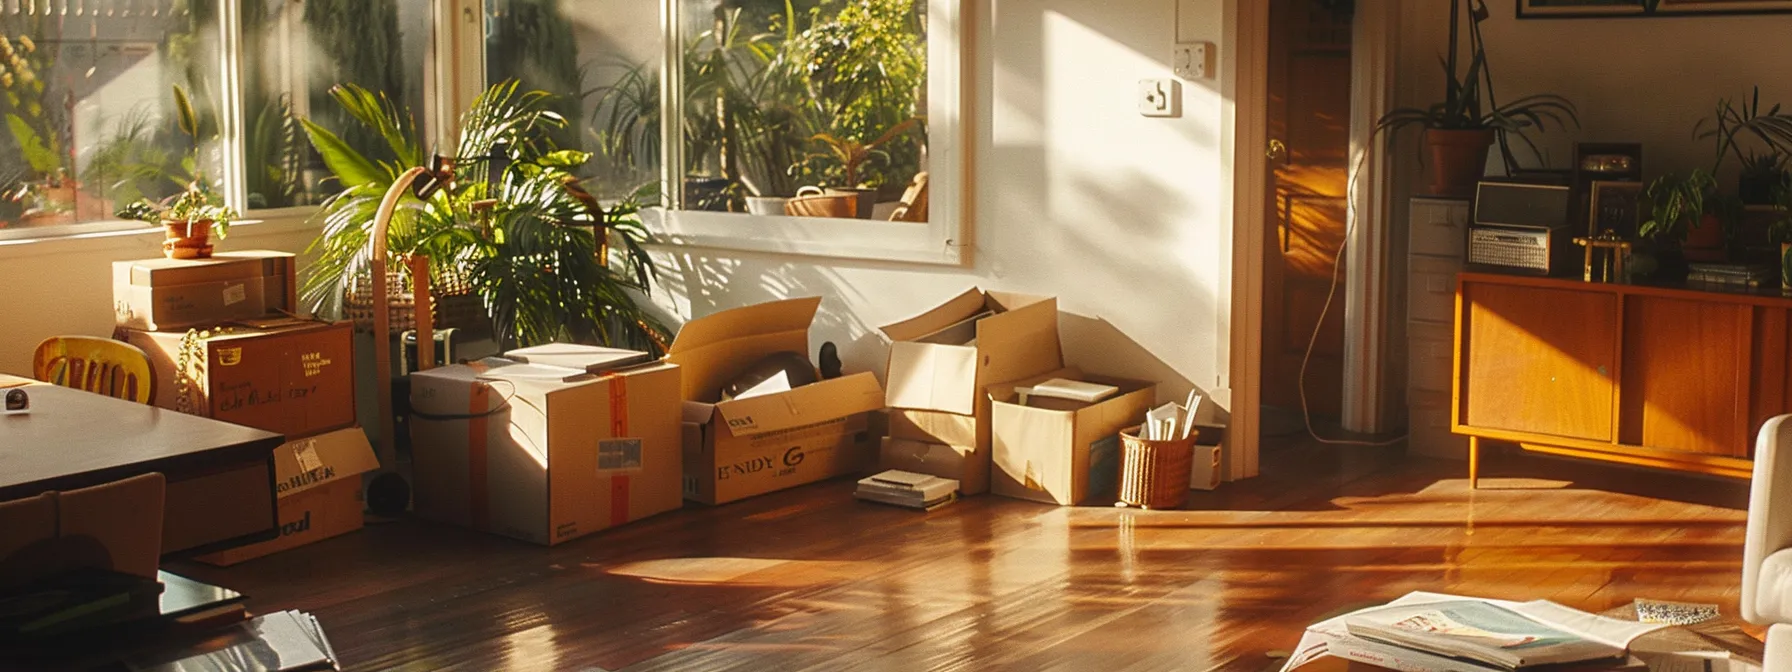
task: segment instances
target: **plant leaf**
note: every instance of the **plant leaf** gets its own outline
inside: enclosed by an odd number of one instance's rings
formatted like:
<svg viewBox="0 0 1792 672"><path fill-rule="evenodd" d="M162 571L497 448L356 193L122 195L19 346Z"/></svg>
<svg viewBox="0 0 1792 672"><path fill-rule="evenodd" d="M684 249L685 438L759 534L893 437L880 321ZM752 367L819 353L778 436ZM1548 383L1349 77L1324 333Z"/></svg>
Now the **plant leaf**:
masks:
<svg viewBox="0 0 1792 672"><path fill-rule="evenodd" d="M382 180L388 177L374 163L355 150L334 133L306 119L301 119L305 132L327 166L344 186L351 188Z"/></svg>

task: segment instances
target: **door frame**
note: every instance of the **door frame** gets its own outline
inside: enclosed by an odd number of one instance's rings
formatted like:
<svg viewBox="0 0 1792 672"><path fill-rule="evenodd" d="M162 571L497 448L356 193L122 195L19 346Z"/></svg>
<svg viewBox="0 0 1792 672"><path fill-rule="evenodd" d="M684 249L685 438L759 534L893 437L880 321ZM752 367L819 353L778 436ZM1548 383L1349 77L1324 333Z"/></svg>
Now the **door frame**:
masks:
<svg viewBox="0 0 1792 672"><path fill-rule="evenodd" d="M1387 220L1392 184L1389 161L1370 144L1375 120L1392 107L1400 0L1356 0L1352 50L1351 190L1357 206L1350 209L1346 251L1348 270L1340 288L1346 319L1344 365L1346 385L1342 396L1345 427L1358 431L1377 431L1387 393L1385 328L1389 317L1388 240L1393 227ZM1222 121L1222 146L1232 169L1232 263L1229 378L1233 382L1229 440L1236 458L1229 461L1227 478L1240 479L1258 475L1264 304L1265 236L1269 224L1264 195L1267 188L1267 95L1270 28L1267 3L1260 0L1226 0L1227 30L1235 39L1231 54L1230 85L1223 87L1227 102Z"/></svg>

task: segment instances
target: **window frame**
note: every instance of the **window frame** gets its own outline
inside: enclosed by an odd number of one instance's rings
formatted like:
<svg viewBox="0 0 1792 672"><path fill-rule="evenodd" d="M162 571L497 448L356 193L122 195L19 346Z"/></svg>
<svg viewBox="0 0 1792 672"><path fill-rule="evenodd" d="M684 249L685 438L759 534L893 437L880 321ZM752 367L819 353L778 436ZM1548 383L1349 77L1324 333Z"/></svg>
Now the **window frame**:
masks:
<svg viewBox="0 0 1792 672"><path fill-rule="evenodd" d="M662 140L661 193L667 195L659 208L643 209L642 216L656 243L663 246L961 266L970 262L970 205L966 188L969 145L966 124L965 56L970 46L961 0L927 0L927 92L929 217L927 223L761 215L671 209L672 195L682 188L684 159L682 139L683 98L666 93L683 91L681 0L661 0L661 29L665 49L661 64Z"/></svg>

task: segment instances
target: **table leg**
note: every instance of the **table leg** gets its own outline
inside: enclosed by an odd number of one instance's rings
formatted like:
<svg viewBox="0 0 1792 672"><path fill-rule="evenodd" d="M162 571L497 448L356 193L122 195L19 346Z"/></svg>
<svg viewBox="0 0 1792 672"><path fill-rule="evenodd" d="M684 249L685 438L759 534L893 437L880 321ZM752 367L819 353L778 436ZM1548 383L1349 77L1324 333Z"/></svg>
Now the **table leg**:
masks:
<svg viewBox="0 0 1792 672"><path fill-rule="evenodd" d="M1479 445L1479 438L1471 436L1468 440L1468 470L1468 478L1470 489L1478 489Z"/></svg>

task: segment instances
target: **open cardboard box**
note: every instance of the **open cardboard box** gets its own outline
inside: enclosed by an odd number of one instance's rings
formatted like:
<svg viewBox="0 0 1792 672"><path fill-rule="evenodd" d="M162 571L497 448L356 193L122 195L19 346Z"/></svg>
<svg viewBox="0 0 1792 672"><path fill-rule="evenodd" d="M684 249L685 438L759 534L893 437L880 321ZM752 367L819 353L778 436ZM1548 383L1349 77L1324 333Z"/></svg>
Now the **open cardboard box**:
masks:
<svg viewBox="0 0 1792 672"><path fill-rule="evenodd" d="M361 475L378 467L378 462L365 432L359 426L311 437L290 441L277 448L274 453L279 534L275 539L198 556L197 560L210 564L226 566L312 543L359 529L364 525Z"/></svg>
<svg viewBox="0 0 1792 672"><path fill-rule="evenodd" d="M702 503L719 504L867 469L876 447L868 432L868 413L884 407L885 396L874 375L868 372L815 382L786 391L748 398L718 402L723 387L762 358L782 352L809 353L809 329L820 304L818 297L777 301L725 311L685 323L665 358L683 369L685 497Z"/></svg>
<svg viewBox="0 0 1792 672"><path fill-rule="evenodd" d="M992 492L1001 495L1063 505L1083 505L1096 496L1115 492L1118 484L1120 430L1140 424L1156 398L1156 383L1084 374L1074 367L1009 384L993 386L988 390L992 403ZM1118 386L1119 392L1098 402L1088 403L1051 399L1022 406L1014 387L1026 387L1053 378L1063 378Z"/></svg>
<svg viewBox="0 0 1792 672"><path fill-rule="evenodd" d="M527 364L492 358L468 365L458 364L412 373L414 508L420 517L550 545L682 507L679 367L660 362L598 375L579 369Z"/></svg>
<svg viewBox="0 0 1792 672"><path fill-rule="evenodd" d="M886 379L891 438L939 446L917 459L899 459L919 454L913 445L886 457L886 462L910 464L925 473L960 481L961 493L969 495L988 491L990 479L990 408L986 387L1034 376L1062 367L1056 298L1000 292L987 292L974 288L918 316L881 328L892 342Z"/></svg>

